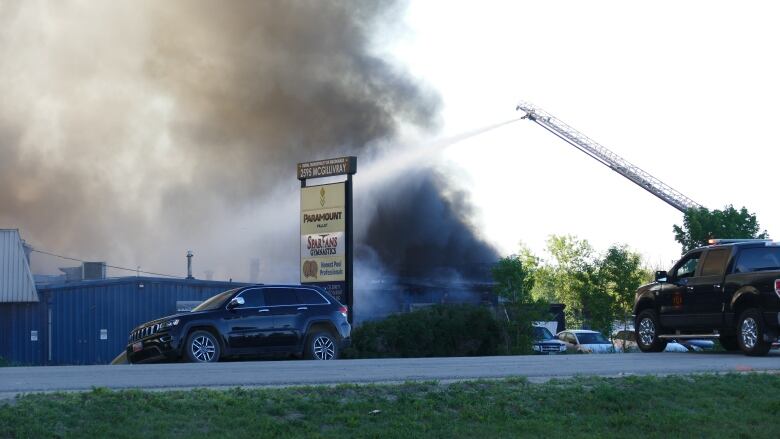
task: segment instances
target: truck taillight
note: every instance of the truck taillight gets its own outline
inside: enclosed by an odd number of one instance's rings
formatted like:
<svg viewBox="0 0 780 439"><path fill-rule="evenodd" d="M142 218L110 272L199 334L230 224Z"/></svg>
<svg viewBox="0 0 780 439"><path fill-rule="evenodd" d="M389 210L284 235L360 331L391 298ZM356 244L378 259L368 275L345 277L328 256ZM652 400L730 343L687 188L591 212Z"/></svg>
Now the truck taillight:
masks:
<svg viewBox="0 0 780 439"><path fill-rule="evenodd" d="M774 283L776 295L777 294L779 298L780 296L780 279L776 279Z"/></svg>
<svg viewBox="0 0 780 439"><path fill-rule="evenodd" d="M348 312L348 308L345 306L341 306L339 310L340 313L346 318L347 318Z"/></svg>

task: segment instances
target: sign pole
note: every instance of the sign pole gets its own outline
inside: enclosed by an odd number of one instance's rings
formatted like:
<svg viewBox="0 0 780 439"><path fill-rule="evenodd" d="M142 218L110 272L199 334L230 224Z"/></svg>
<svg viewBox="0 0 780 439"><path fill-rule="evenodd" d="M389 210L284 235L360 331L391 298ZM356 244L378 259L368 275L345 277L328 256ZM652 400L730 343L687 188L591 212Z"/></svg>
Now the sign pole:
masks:
<svg viewBox="0 0 780 439"><path fill-rule="evenodd" d="M346 259L345 264L345 294L346 304L348 308L348 323L353 324L353 308L354 304L353 297L353 254L354 250L353 229L353 197L352 174L348 174L345 186L345 216L346 242L345 255Z"/></svg>

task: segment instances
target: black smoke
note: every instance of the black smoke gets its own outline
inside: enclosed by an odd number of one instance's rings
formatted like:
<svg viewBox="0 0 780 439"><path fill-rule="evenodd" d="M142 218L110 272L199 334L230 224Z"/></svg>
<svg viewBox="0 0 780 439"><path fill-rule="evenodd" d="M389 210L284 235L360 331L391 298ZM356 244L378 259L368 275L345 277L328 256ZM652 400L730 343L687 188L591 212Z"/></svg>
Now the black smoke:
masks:
<svg viewBox="0 0 780 439"><path fill-rule="evenodd" d="M391 191L382 191L374 214L370 218L364 233L360 236L356 254L357 258L369 258L374 254L382 262L385 272L404 282L434 282L445 285L456 282L483 281L489 278L489 266L498 259L497 251L475 233L473 224L477 216L469 201L468 194L463 191L447 188L444 179L431 170L425 169L408 173L393 183Z"/></svg>

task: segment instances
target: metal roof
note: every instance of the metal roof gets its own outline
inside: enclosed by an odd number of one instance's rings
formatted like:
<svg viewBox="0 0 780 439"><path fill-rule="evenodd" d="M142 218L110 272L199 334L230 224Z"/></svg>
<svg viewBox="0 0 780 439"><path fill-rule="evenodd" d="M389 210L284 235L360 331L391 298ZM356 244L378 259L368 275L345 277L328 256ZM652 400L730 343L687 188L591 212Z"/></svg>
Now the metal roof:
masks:
<svg viewBox="0 0 780 439"><path fill-rule="evenodd" d="M130 283L146 283L165 284L184 285L196 287L223 287L225 290L250 285L248 283L232 281L221 281L196 279L131 276L126 277L102 279L98 280L86 280L65 282L63 281L51 283L42 282L37 285L41 291L45 290L72 289L107 286L118 285Z"/></svg>
<svg viewBox="0 0 780 439"><path fill-rule="evenodd" d="M27 260L18 229L0 229L0 303L38 302L38 296L32 274Z"/></svg>

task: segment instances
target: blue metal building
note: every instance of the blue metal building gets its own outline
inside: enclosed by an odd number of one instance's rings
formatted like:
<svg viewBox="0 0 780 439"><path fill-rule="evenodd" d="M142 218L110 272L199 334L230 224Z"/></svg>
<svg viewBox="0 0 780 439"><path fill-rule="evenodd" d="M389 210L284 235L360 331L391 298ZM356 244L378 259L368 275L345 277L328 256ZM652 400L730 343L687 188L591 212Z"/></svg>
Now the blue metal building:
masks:
<svg viewBox="0 0 780 439"><path fill-rule="evenodd" d="M128 277L116 279L96 280L37 286L38 301L23 303L0 303L0 356L13 363L40 365L106 364L124 350L130 330L139 324L163 316L190 309L196 304L218 293L245 284L228 282L142 277Z"/></svg>

